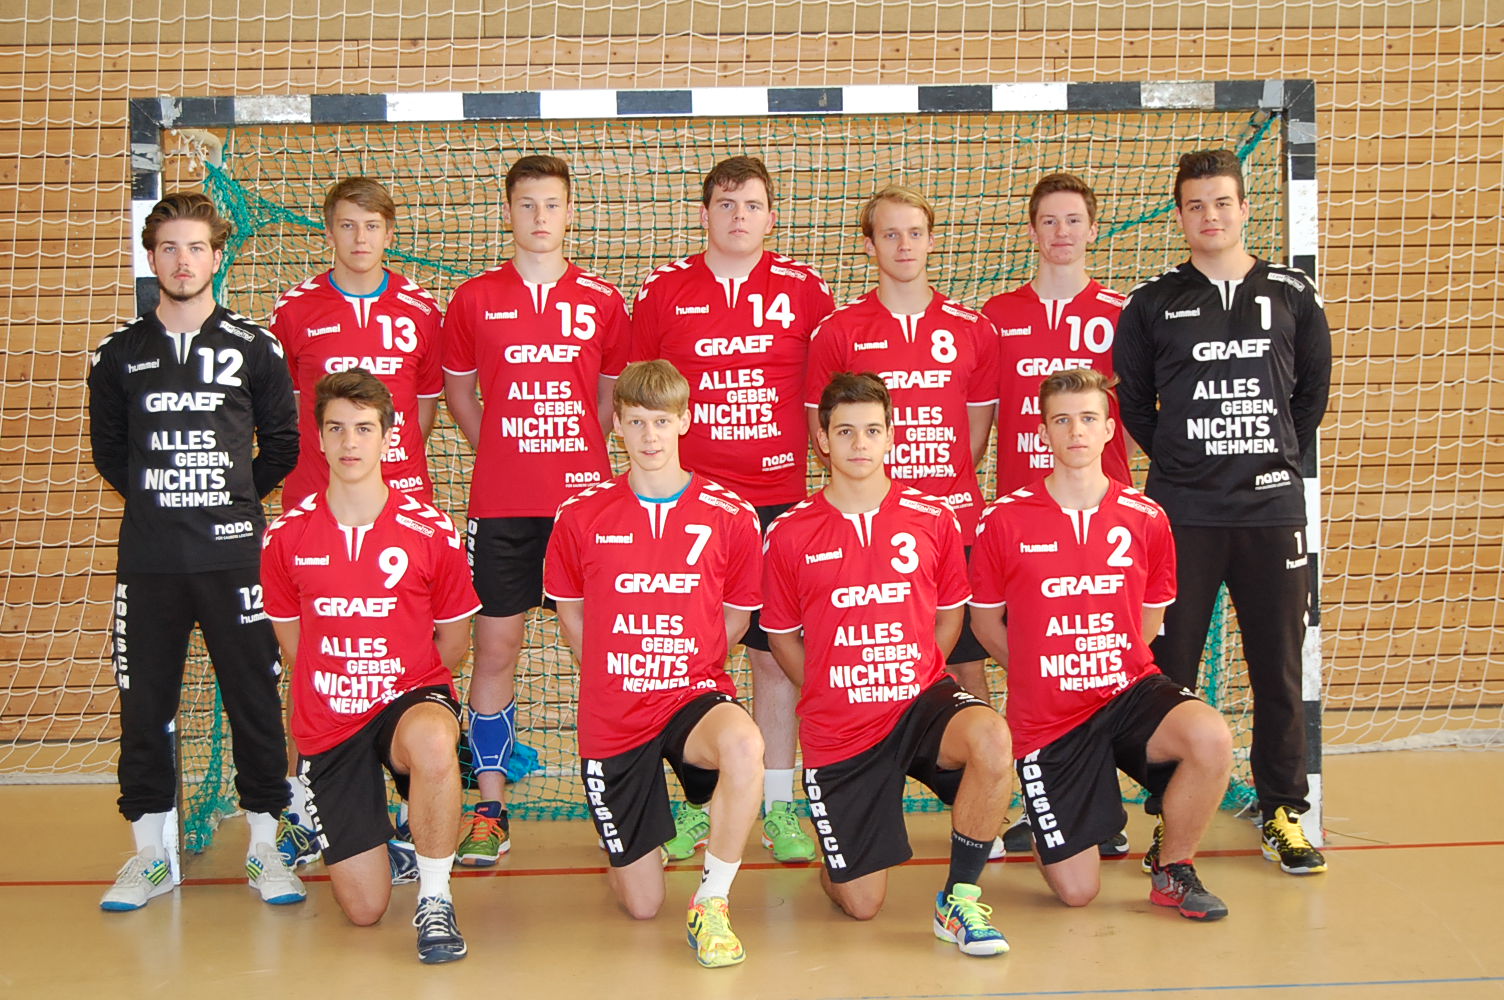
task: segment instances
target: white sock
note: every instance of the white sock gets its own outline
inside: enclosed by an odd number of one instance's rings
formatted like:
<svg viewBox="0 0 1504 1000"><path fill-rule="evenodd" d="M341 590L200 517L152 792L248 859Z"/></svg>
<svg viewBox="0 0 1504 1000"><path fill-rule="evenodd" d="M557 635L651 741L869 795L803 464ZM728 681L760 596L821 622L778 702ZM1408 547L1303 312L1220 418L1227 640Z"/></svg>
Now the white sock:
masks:
<svg viewBox="0 0 1504 1000"><path fill-rule="evenodd" d="M250 832L248 853L254 851L255 847L262 844L275 846L278 817L270 813L248 812L247 817Z"/></svg>
<svg viewBox="0 0 1504 1000"><path fill-rule="evenodd" d="M287 810L301 825L308 826L307 788L302 779L295 775L289 777L287 781L291 794L291 800Z"/></svg>
<svg viewBox="0 0 1504 1000"><path fill-rule="evenodd" d="M416 853L416 859L419 875L419 890L418 894L420 898L429 897L451 898L450 887L450 875L454 859L454 854L441 858L432 858Z"/></svg>
<svg viewBox="0 0 1504 1000"><path fill-rule="evenodd" d="M715 897L728 898L731 885L742 861L729 862L721 860L710 853L708 848L704 855L704 865L702 873L701 883L694 897L694 902L698 903L706 899Z"/></svg>
<svg viewBox="0 0 1504 1000"><path fill-rule="evenodd" d="M794 769L766 769L764 776L764 812L768 811L774 802L792 802L794 798Z"/></svg>
<svg viewBox="0 0 1504 1000"><path fill-rule="evenodd" d="M147 813L131 824L137 854L149 848L153 850L155 857L166 858L166 824L170 813Z"/></svg>

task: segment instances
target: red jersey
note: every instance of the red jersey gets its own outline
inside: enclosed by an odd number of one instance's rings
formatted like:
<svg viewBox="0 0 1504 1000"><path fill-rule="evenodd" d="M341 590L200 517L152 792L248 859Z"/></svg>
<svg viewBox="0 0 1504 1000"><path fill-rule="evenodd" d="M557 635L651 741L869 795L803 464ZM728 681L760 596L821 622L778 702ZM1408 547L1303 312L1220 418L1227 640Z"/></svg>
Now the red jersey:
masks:
<svg viewBox="0 0 1504 1000"><path fill-rule="evenodd" d="M731 488L748 501L759 506L793 503L805 496L809 430L800 404L811 332L835 305L825 281L809 266L766 251L746 279L717 279L700 253L657 268L644 283L635 302L632 323L634 360L667 359L690 381L691 426L679 445L683 465Z"/></svg>
<svg viewBox="0 0 1504 1000"><path fill-rule="evenodd" d="M1092 510L1065 510L1055 503L1040 480L991 504L982 518L970 562L974 606L1008 608L1007 716L1017 758L1059 739L1140 678L1158 671L1142 631L1142 609L1172 604L1176 591L1176 552L1167 516L1157 503L1130 487L1112 481L1100 505Z"/></svg>
<svg viewBox="0 0 1504 1000"><path fill-rule="evenodd" d="M283 346L299 400L300 451L297 465L283 485L283 510L290 510L306 497L323 492L329 481L328 466L322 451L314 415L316 382L327 374L360 366L379 378L392 393L396 417L381 464L388 487L432 501L433 488L427 464L425 443L418 413L418 399L436 399L443 391L440 332L442 315L436 300L423 288L388 270L382 291L370 297L347 295L333 285L329 271L288 290L276 303L269 326Z"/></svg>
<svg viewBox="0 0 1504 1000"><path fill-rule="evenodd" d="M815 408L832 375L844 371L877 371L892 395L895 442L887 461L887 475L945 500L959 518L965 542L970 545L984 502L973 462L968 407L997 402L998 341L991 323L984 317L936 292L922 315L897 315L882 304L874 290L843 306L820 325L812 341L804 402Z"/></svg>
<svg viewBox="0 0 1504 1000"><path fill-rule="evenodd" d="M1111 378L1113 341L1125 298L1093 280L1071 300L1041 300L1031 283L989 299L982 311L993 322L1000 336L1001 356L997 429L997 493L1000 497L1049 474L1054 465L1052 452L1038 432L1041 421L1038 398L1041 382L1051 373L1072 368L1094 368ZM1103 470L1111 479L1132 486L1127 453L1127 431L1120 418L1115 394L1110 401L1110 415L1118 425L1102 456Z"/></svg>
<svg viewBox="0 0 1504 1000"><path fill-rule="evenodd" d="M768 528L764 559L764 597L761 624L768 633L804 632L805 677L798 703L804 766L817 767L852 758L887 737L911 702L945 673L944 658L935 638L936 611L964 605L969 596L964 553L956 517L937 499L895 482L877 509L861 514L843 514L819 491L775 520Z"/></svg>
<svg viewBox="0 0 1504 1000"><path fill-rule="evenodd" d="M627 360L630 330L623 297L614 286L570 263L561 279L551 285L526 282L510 260L463 283L453 294L445 320L444 370L455 375L477 374L484 410L469 499L470 517L552 517L563 502L581 489L610 479L611 469L597 404L599 376L619 376Z"/></svg>
<svg viewBox="0 0 1504 1000"><path fill-rule="evenodd" d="M447 516L412 496L393 490L373 525L348 527L336 522L322 493L305 499L272 524L264 535L261 574L265 612L274 621L300 621L299 641L291 681L292 705L291 732L302 755L321 753L349 739L394 699L415 688L453 684L434 641L434 625L468 618L479 610L461 536Z"/></svg>
<svg viewBox="0 0 1504 1000"><path fill-rule="evenodd" d="M578 494L560 508L545 558L544 591L556 601L584 601L585 619L578 705L578 735L581 755L595 760L615 756L657 737L681 706L708 691L737 692L724 664L728 653L724 607L749 610L760 608L760 529L755 510L734 494L695 473L683 493L669 501L639 499L623 475Z"/></svg>

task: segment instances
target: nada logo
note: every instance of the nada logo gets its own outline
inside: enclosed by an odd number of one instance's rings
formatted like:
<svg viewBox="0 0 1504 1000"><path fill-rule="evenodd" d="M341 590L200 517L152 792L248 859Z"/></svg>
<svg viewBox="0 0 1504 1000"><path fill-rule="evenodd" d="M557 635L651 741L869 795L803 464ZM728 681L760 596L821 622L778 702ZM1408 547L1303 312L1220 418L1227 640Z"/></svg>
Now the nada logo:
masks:
<svg viewBox="0 0 1504 1000"><path fill-rule="evenodd" d="M776 470L791 467L794 463L795 457L792 452L786 452L775 455L762 457L762 467L763 471Z"/></svg>
<svg viewBox="0 0 1504 1000"><path fill-rule="evenodd" d="M226 537L241 537L253 533L254 527L252 522L245 520L223 524L217 524L212 527L215 538Z"/></svg>
<svg viewBox="0 0 1504 1000"><path fill-rule="evenodd" d="M1288 470L1282 469L1256 475L1254 482L1255 489L1267 488L1288 485L1291 481L1291 475Z"/></svg>
<svg viewBox="0 0 1504 1000"><path fill-rule="evenodd" d="M1041 583L1041 593L1046 597L1053 598L1086 595L1102 596L1116 594L1124 587L1126 577L1120 574L1111 575L1089 575L1046 578Z"/></svg>
<svg viewBox="0 0 1504 1000"><path fill-rule="evenodd" d="M600 472L565 472L565 487L580 487L590 485L599 482L601 478Z"/></svg>

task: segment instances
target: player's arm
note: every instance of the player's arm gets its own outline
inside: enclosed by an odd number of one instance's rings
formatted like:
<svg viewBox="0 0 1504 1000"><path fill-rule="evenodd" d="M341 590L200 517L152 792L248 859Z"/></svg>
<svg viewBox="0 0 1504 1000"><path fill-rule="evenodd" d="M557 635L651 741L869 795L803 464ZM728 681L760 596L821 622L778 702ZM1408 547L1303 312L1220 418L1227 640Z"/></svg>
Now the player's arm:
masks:
<svg viewBox="0 0 1504 1000"><path fill-rule="evenodd" d="M282 661L286 670L290 671L295 663L296 655L300 638L301 622L295 619L290 621L273 620L272 625L281 651Z"/></svg>
<svg viewBox="0 0 1504 1000"><path fill-rule="evenodd" d="M1141 622L1143 639L1146 643L1151 642L1159 635L1165 616L1166 610L1165 606L1153 607L1146 605L1142 610Z"/></svg>
<svg viewBox="0 0 1504 1000"><path fill-rule="evenodd" d="M1006 671L1008 664L1007 626L1005 620L1005 606L985 607L972 604L971 609L971 626L973 634L994 660Z"/></svg>
<svg viewBox="0 0 1504 1000"><path fill-rule="evenodd" d="M750 611L728 605L723 605L723 614L726 633L728 650L735 646L745 634L750 623Z"/></svg>
<svg viewBox="0 0 1504 1000"><path fill-rule="evenodd" d="M1297 313L1298 325L1294 340L1294 370L1295 380L1291 396L1291 413L1301 456L1309 453L1328 404L1331 372L1331 337L1327 319L1313 288L1309 299L1301 303L1305 311Z"/></svg>
<svg viewBox="0 0 1504 1000"><path fill-rule="evenodd" d="M426 440L431 434L435 425L438 409L438 397L418 398L418 418L422 437Z"/></svg>
<svg viewBox="0 0 1504 1000"><path fill-rule="evenodd" d="M297 465L300 441L297 405L294 394L292 377L284 359L283 347L269 334L265 334L265 341L258 339L256 344L259 349L269 342L271 349L261 349L256 380L252 387L252 407L255 429L256 453L252 461L252 478L259 497L266 498Z"/></svg>
<svg viewBox="0 0 1504 1000"><path fill-rule="evenodd" d="M779 666L796 688L802 689L805 670L805 646L802 631L778 632L767 632L771 652Z"/></svg>
<svg viewBox="0 0 1504 1000"><path fill-rule="evenodd" d="M448 410L473 450L478 448L480 437L482 414L482 405L477 393L478 371L473 371L463 374L456 374L446 370L444 377L444 399Z"/></svg>
<svg viewBox="0 0 1504 1000"><path fill-rule="evenodd" d="M466 617L455 621L435 623L435 643L444 666L452 674L456 673L470 645L470 618Z"/></svg>
<svg viewBox="0 0 1504 1000"><path fill-rule="evenodd" d="M1145 313L1147 307L1141 294L1129 297L1120 318L1114 348L1114 368L1120 381L1117 390L1119 409L1125 429L1151 459L1154 437L1158 416L1158 404L1154 368L1151 320Z"/></svg>
<svg viewBox="0 0 1504 1000"><path fill-rule="evenodd" d="M613 410L615 377L602 374L597 377L597 411L600 424L604 436L609 441L613 428Z"/></svg>
<svg viewBox="0 0 1504 1000"><path fill-rule="evenodd" d="M964 606L959 606L948 609L938 609L935 626L935 637L938 645L943 655L948 657L958 640L964 618Z"/></svg>
<svg viewBox="0 0 1504 1000"><path fill-rule="evenodd" d="M992 427L995 419L997 407L994 403L979 405L968 405L967 409L973 464L974 468L981 465L986 456Z"/></svg>
<svg viewBox="0 0 1504 1000"><path fill-rule="evenodd" d="M88 378L91 450L92 463L105 481L123 497L129 489L128 434L128 404L114 373L101 364L104 347L97 352Z"/></svg>
<svg viewBox="0 0 1504 1000"><path fill-rule="evenodd" d="M572 601L556 600L556 612L560 630L568 644L577 669L583 663L582 646L584 623L583 600Z"/></svg>

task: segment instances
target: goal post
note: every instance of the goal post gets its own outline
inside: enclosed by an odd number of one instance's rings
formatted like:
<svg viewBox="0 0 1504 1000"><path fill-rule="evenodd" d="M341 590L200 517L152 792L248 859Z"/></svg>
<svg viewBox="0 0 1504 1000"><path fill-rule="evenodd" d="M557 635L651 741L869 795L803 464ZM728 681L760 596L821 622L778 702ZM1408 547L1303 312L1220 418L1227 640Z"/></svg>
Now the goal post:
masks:
<svg viewBox="0 0 1504 1000"><path fill-rule="evenodd" d="M386 183L399 205L397 237L388 262L445 300L459 282L510 255L501 207L504 170L521 154L546 151L565 157L574 173L575 223L565 252L630 295L655 265L702 249L697 212L700 180L714 161L737 152L763 156L773 174L778 222L770 245L821 270L841 302L875 281L857 234L856 209L878 187L901 180L923 190L936 205L939 243L931 258L933 279L948 295L973 305L1031 276L1035 258L1024 232L1028 191L1041 174L1062 169L1083 174L1099 194L1099 237L1087 264L1101 282L1122 292L1186 256L1171 223L1171 182L1179 154L1193 148L1230 147L1242 158L1254 216L1244 233L1251 251L1317 275L1316 94L1311 80L1216 82L861 86L143 98L130 101L132 209L137 226L166 188L203 184L237 228L215 285L222 302L264 323L279 292L328 267L319 209L325 189L342 175L365 174ZM529 615L526 650L518 669L520 740L538 749L543 770L514 785L509 806L519 816L584 816L574 770L574 671L549 615ZM178 728L185 779L185 847L206 846L216 816L234 808L223 722L201 645L197 643ZM1230 611L1224 601L1208 645L1202 688L1234 726L1240 757L1226 805L1245 805L1253 798L1246 755L1251 704ZM1312 792L1306 832L1321 843L1320 485L1312 455L1306 473L1312 608L1302 667ZM438 505L462 520L471 456L456 428L445 419L429 445ZM139 309L155 306L155 281L138 246L134 268ZM751 693L744 655L733 662L739 689ZM910 808L930 808L931 799L911 795ZM1003 680L994 665L990 681L1000 697Z"/></svg>

